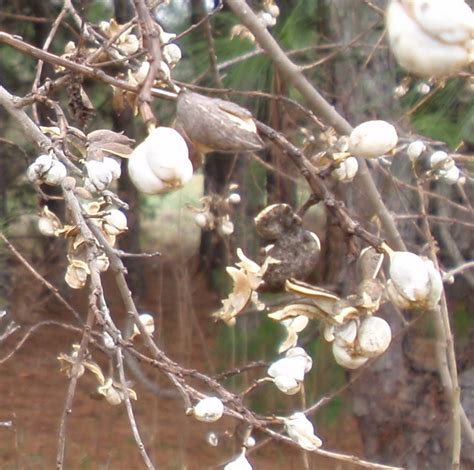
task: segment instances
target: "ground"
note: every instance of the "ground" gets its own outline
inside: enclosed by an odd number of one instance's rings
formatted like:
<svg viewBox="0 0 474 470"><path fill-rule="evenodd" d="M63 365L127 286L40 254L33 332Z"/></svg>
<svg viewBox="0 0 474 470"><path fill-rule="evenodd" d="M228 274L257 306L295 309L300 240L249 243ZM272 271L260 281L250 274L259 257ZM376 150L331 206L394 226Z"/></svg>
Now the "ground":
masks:
<svg viewBox="0 0 474 470"><path fill-rule="evenodd" d="M38 329L10 359L0 364L0 422L12 421L12 427L0 427L0 469L5 470L51 469L55 467L59 424L68 383L66 376L60 372L57 357L60 352L69 352L71 344L78 341L79 336L51 324ZM152 286L148 285L141 306L157 312L157 342L174 359L186 365L206 371L210 361L204 359L215 347L219 326L210 321L209 314L219 306L218 295L208 290L203 274L192 274L191 270L172 275L156 264L143 278L155 280ZM138 382L133 385L139 396L134 408L140 431L151 458L159 469L198 469L217 468L238 452L231 434L236 426L231 419L223 419L215 424L205 424L185 415L181 400L158 398ZM95 387L93 377L86 374L79 382L67 428L66 469L139 469L144 467L131 434L124 407L113 407L90 396ZM319 431L326 449L350 453L364 457L356 422L348 413L339 424ZM302 454L286 445L268 444L248 456L255 469L272 469L303 468ZM109 279L106 283L106 291L111 303L111 311L119 323L123 322L121 305ZM313 459L310 468L327 469L348 469L354 467L322 459ZM25 328L21 328L0 347L0 361L13 349ZM59 308L39 313L42 319L66 320L66 313ZM83 309L85 305L84 292L74 292L70 297L71 302ZM206 438L211 431L221 436L216 447L209 445ZM153 371L147 372L148 377L165 387L170 385ZM182 294L184 290L183 281L190 296L190 304ZM264 437L256 434L257 444ZM99 363L104 356L97 355Z"/></svg>

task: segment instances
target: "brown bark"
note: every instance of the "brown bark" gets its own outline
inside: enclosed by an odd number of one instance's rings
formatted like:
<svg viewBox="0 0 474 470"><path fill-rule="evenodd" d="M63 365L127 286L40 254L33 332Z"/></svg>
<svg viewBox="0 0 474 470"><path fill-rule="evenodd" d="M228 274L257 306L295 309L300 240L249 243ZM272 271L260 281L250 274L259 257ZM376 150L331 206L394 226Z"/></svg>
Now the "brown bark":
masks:
<svg viewBox="0 0 474 470"><path fill-rule="evenodd" d="M449 407L437 371L435 360L435 340L426 339L426 332L420 327L401 334L383 357L365 372L364 379L355 383L352 396L354 413L358 419L367 457L374 460L413 469L449 469L451 458L449 435ZM354 124L371 119L389 119L395 115L398 104L393 98L393 90L397 84L392 60L383 40L380 49L373 53L369 64L364 63L372 51L368 49L350 49L333 64L335 107ZM377 20L377 15L368 9L355 6L352 0L336 0L331 3L331 19L329 28L334 42L347 43L358 34ZM418 207L409 208L416 204L416 197L404 199L405 207L401 208L399 194L394 194L393 185L378 173L379 187L384 187L384 199L394 212L402 210L417 213ZM344 195L348 205L352 206L362 218L368 220L373 215L367 212L365 196L355 185L344 187ZM386 309L385 316L395 333L401 329L402 325L393 310ZM380 26L374 28L362 41L367 44L375 44L382 33L383 21ZM393 173L409 179L410 168L395 164L391 166ZM403 237L406 242L416 242L417 231L414 224L410 229L404 230ZM373 1L375 5L384 8L386 1ZM334 245L334 256L343 251Z"/></svg>

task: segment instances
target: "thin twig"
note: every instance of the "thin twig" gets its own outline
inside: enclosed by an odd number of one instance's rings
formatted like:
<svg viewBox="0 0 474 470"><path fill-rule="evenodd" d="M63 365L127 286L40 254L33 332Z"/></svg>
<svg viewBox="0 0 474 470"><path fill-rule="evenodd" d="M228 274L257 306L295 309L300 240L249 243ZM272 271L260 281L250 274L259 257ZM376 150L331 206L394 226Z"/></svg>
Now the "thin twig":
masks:
<svg viewBox="0 0 474 470"><path fill-rule="evenodd" d="M71 312L78 322L78 323L82 325L83 321L80 315L64 298L59 292L59 290L43 277L23 256L11 243L0 230L0 238L16 258L33 276L36 279L47 288L58 301L70 312Z"/></svg>
<svg viewBox="0 0 474 470"><path fill-rule="evenodd" d="M433 309L438 343L436 350L437 350L438 368L447 399L450 403L451 423L452 455L452 469L459 469L460 464L461 444L461 414L460 391L458 379L453 337L451 329L445 293L443 288L440 304ZM432 234L427 216L426 205L426 200L421 182L418 182L420 212L424 216L421 221L424 232L428 243L430 259L439 271L439 266L436 254L437 248Z"/></svg>
<svg viewBox="0 0 474 470"><path fill-rule="evenodd" d="M152 470L155 468L148 455L140 435L133 411L130 399L130 396L125 376L123 364L122 350L119 346L116 350L116 354L117 364L119 372L119 376L123 392L125 405L130 426L139 451L147 469Z"/></svg>
<svg viewBox="0 0 474 470"><path fill-rule="evenodd" d="M351 125L328 103L303 74L299 67L290 60L269 32L249 7L245 0L227 0L228 4L234 13L251 32L260 46L278 67L283 76L301 93L314 113L322 118L327 124L335 129L340 135L348 135L352 130ZM364 202L368 202L374 212L379 218L386 232L389 243L397 250L405 250L405 245L392 216L385 205L368 169L365 159L359 159L359 171L356 183L362 186L366 195Z"/></svg>

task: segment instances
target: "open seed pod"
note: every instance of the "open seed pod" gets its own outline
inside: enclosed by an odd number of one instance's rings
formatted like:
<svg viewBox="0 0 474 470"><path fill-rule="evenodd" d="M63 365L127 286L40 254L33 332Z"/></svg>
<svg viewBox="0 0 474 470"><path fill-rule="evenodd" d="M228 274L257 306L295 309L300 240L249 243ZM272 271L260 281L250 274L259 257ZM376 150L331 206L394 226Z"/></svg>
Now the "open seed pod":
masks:
<svg viewBox="0 0 474 470"><path fill-rule="evenodd" d="M114 156L126 158L131 154L132 150L131 146L133 141L124 134L118 133L108 129L100 129L90 132L87 136L87 153L86 155L88 160L97 160L101 161L106 157Z"/></svg>
<svg viewBox="0 0 474 470"><path fill-rule="evenodd" d="M301 218L295 214L291 206L287 204L273 204L264 209L255 217L254 221L257 232L262 239L269 241L273 241L279 238L291 228L295 226L301 226L302 222Z"/></svg>
<svg viewBox="0 0 474 470"><path fill-rule="evenodd" d="M316 234L300 227L290 231L274 242L266 251L266 258L272 260L267 269L263 277L264 284L263 289L276 291L284 289L286 280L293 278L304 280L316 269L319 257L321 247L319 239Z"/></svg>
<svg viewBox="0 0 474 470"><path fill-rule="evenodd" d="M127 224L127 218L125 214L121 211L117 209L111 209L108 214L104 216L103 221L102 227L105 232L110 235L114 236L118 235L122 233L128 229Z"/></svg>
<svg viewBox="0 0 474 470"><path fill-rule="evenodd" d="M326 326L324 332L324 336L328 341L332 341L333 345L332 349L336 362L346 368L353 369L359 368L370 358L378 356L384 352L390 344L391 340L391 330L389 325L383 318L372 316L367 316L361 320L352 320L340 326Z"/></svg>
<svg viewBox="0 0 474 470"><path fill-rule="evenodd" d="M286 431L291 439L304 449L309 451L313 451L322 446L322 440L315 434L313 425L302 412L296 412L292 415L283 419Z"/></svg>
<svg viewBox="0 0 474 470"><path fill-rule="evenodd" d="M255 224L258 234L267 241L273 242L265 247L265 258L271 260L263 278L264 282L263 290L283 290L286 280L293 278L304 280L313 272L318 262L321 245L317 235L303 228L301 219L288 204L273 204L262 210L255 218Z"/></svg>
<svg viewBox="0 0 474 470"><path fill-rule="evenodd" d="M177 113L176 128L190 141L197 151L203 154L213 151L228 152L242 152L257 151L263 148L264 144L258 135L252 115L248 110L232 102L206 96L185 90L179 93L177 104Z"/></svg>
<svg viewBox="0 0 474 470"><path fill-rule="evenodd" d="M43 183L50 185L59 185L67 175L67 170L63 163L55 159L49 154L44 154L37 157L35 161L27 168L27 177L30 182L38 184Z"/></svg>
<svg viewBox="0 0 474 470"><path fill-rule="evenodd" d="M362 250L357 261L357 274L361 280L368 279L375 279L379 272L383 262L384 258L384 254L376 251L374 247L368 246Z"/></svg>
<svg viewBox="0 0 474 470"><path fill-rule="evenodd" d="M57 236L63 227L61 222L59 218L53 212L49 210L47 206L45 205L42 210L42 211L38 220L38 228L41 234L47 236Z"/></svg>
<svg viewBox="0 0 474 470"><path fill-rule="evenodd" d="M348 369L356 369L360 367L366 363L369 358L361 355L355 352L350 348L346 346L341 345L333 341L332 348L333 356L338 364Z"/></svg>
<svg viewBox="0 0 474 470"><path fill-rule="evenodd" d="M358 171L358 162L356 158L351 156L342 161L331 173L331 176L338 181L346 183L351 182L355 177Z"/></svg>
<svg viewBox="0 0 474 470"><path fill-rule="evenodd" d="M276 386L285 394L292 395L298 392L304 379L304 375L312 368L312 358L305 352L303 348L296 347L288 350L285 357L274 362L268 369L268 375L273 378Z"/></svg>
<svg viewBox="0 0 474 470"><path fill-rule="evenodd" d="M85 163L87 174L84 185L87 190L93 193L103 191L108 188L113 179L113 173L111 169L109 164L102 161L96 160L90 160Z"/></svg>

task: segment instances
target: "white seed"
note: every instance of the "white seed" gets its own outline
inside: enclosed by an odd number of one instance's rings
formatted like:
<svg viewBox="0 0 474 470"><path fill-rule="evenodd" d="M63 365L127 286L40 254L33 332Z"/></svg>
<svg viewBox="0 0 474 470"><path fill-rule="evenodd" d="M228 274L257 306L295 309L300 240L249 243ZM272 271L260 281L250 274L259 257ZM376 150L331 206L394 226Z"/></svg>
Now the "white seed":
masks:
<svg viewBox="0 0 474 470"><path fill-rule="evenodd" d="M112 178L115 180L119 179L121 175L121 166L118 160L112 157L104 157L103 160L103 164L108 168L112 175Z"/></svg>
<svg viewBox="0 0 474 470"><path fill-rule="evenodd" d="M450 168L440 173L440 179L444 182L449 185L453 185L457 183L461 176L460 169L455 165Z"/></svg>
<svg viewBox="0 0 474 470"><path fill-rule="evenodd" d="M27 172L27 177L30 182L34 183L38 183L42 181L44 176L49 170L52 166L53 159L52 156L48 154L44 154L37 157L35 161L28 167Z"/></svg>
<svg viewBox="0 0 474 470"><path fill-rule="evenodd" d="M221 418L223 414L224 410L224 406L222 402L219 398L215 397L206 397L198 402L193 409L193 414L195 418L201 421L208 422L214 422Z"/></svg>
<svg viewBox="0 0 474 470"><path fill-rule="evenodd" d="M289 376L283 375L279 375L272 380L278 389L287 395L293 395L299 392L301 388L302 383L298 381L294 378Z"/></svg>
<svg viewBox="0 0 474 470"><path fill-rule="evenodd" d="M240 194L236 193L231 193L228 197L227 199L230 204L234 204L235 205L240 203L241 202L241 198Z"/></svg>
<svg viewBox="0 0 474 470"><path fill-rule="evenodd" d="M116 406L122 403L123 397L122 393L112 386L111 386L106 390L105 395L106 401L111 405Z"/></svg>
<svg viewBox="0 0 474 470"><path fill-rule="evenodd" d="M118 48L122 53L126 55L130 55L136 53L140 46L140 42L135 34L128 34L126 35L122 35L119 40Z"/></svg>
<svg viewBox="0 0 474 470"><path fill-rule="evenodd" d="M357 351L362 355L366 357L376 357L383 353L388 347L391 341L391 330L389 324L382 318L373 316L369 316L362 321L359 328L357 340Z"/></svg>
<svg viewBox="0 0 474 470"><path fill-rule="evenodd" d="M354 353L346 347L340 345L333 341L332 346L332 351L335 359L338 364L346 368L351 369L356 369L362 366L367 362L368 358Z"/></svg>
<svg viewBox="0 0 474 470"><path fill-rule="evenodd" d="M245 442L245 444L244 442L245 447L250 448L254 447L256 445L256 441L254 437L253 436L249 436Z"/></svg>
<svg viewBox="0 0 474 470"><path fill-rule="evenodd" d="M112 173L108 165L103 163L102 161L90 160L85 163L87 173L87 177L85 180L85 184L86 189L92 192L103 191L109 186L113 179Z"/></svg>
<svg viewBox="0 0 474 470"><path fill-rule="evenodd" d="M343 325L335 327L333 333L334 337L334 341L339 345L345 347L349 346L352 347L357 336L358 330L358 325L355 320L351 320Z"/></svg>
<svg viewBox="0 0 474 470"><path fill-rule="evenodd" d="M424 142L420 140L417 140L410 143L407 149L407 153L409 158L412 162L416 161L426 149Z"/></svg>
<svg viewBox="0 0 474 470"><path fill-rule="evenodd" d="M162 51L164 59L171 69L175 67L177 63L182 59L182 53L180 47L176 44L172 43L164 46Z"/></svg>
<svg viewBox="0 0 474 470"><path fill-rule="evenodd" d="M275 17L270 13L264 11L260 11L257 16L262 24L266 27L271 27L275 25L277 21Z"/></svg>
<svg viewBox="0 0 474 470"><path fill-rule="evenodd" d="M139 190L146 193L154 194L168 191L182 186L190 180L193 174L193 169L186 142L180 134L174 129L165 127L159 127L150 132L149 136L132 152L128 162L129 175L132 181Z"/></svg>
<svg viewBox="0 0 474 470"><path fill-rule="evenodd" d="M335 179L342 182L351 182L357 174L358 170L358 163L357 158L353 157L349 157L339 164L339 166L332 171L331 176Z"/></svg>
<svg viewBox="0 0 474 470"><path fill-rule="evenodd" d="M53 159L52 155L48 154L43 154L36 158L36 160L27 168L27 177L30 182L35 183L41 183L43 182L50 185L59 185L67 175L66 166L57 160Z"/></svg>
<svg viewBox="0 0 474 470"><path fill-rule="evenodd" d="M168 82L171 80L171 70L167 63L165 61L161 61L158 65L158 71L159 73L157 78L160 79L161 77L161 81Z"/></svg>
<svg viewBox="0 0 474 470"><path fill-rule="evenodd" d="M139 314L139 318L144 327L146 332L151 336L154 332L155 330L154 319L152 315L147 313ZM137 326L138 325L134 325L134 330L132 336L132 337L140 334L140 332Z"/></svg>
<svg viewBox="0 0 474 470"><path fill-rule="evenodd" d="M313 451L322 446L322 442L320 438L315 435L313 425L306 417L304 413L296 412L288 418L284 419L285 428L290 438L305 450Z"/></svg>
<svg viewBox="0 0 474 470"><path fill-rule="evenodd" d="M472 61L471 52L471 44L474 18L470 7L462 0L451 1L427 0L389 1L386 17L388 36L390 47L398 63L410 73L425 78L446 76L461 69Z"/></svg>
<svg viewBox="0 0 474 470"><path fill-rule="evenodd" d="M446 152L442 151L437 151L430 155L429 162L431 168L445 168L445 169L454 165L454 161L452 159Z"/></svg>
<svg viewBox="0 0 474 470"><path fill-rule="evenodd" d="M225 220L219 224L217 228L218 233L222 236L227 236L231 235L234 231L234 224L229 220Z"/></svg>
<svg viewBox="0 0 474 470"><path fill-rule="evenodd" d="M385 121L379 120L365 122L357 126L351 133L349 140L349 150L352 155L367 158L377 158L391 151L396 145L398 141L397 133L394 126Z"/></svg>
<svg viewBox="0 0 474 470"><path fill-rule="evenodd" d="M143 61L136 72L129 72L129 80L133 79L132 81L134 80L139 84L143 83L145 80L148 74L150 67L150 65L148 61Z"/></svg>
<svg viewBox="0 0 474 470"><path fill-rule="evenodd" d="M207 216L206 213L201 212L194 214L194 220L197 225L201 228L203 229L208 228L209 224L209 221Z"/></svg>
<svg viewBox="0 0 474 470"><path fill-rule="evenodd" d="M441 295L442 289L442 282L441 277L431 261L420 257L413 253L407 252L394 252L390 254L390 278L387 284L387 293L390 299L393 303L401 308L407 308L418 307L430 308L437 304Z"/></svg>
<svg viewBox="0 0 474 470"><path fill-rule="evenodd" d="M296 347L288 350L285 357L276 361L268 367L268 375L275 379L282 376L285 377L289 377L301 383L304 379L304 375L312 368L312 358L305 352L303 348Z"/></svg>
<svg viewBox="0 0 474 470"><path fill-rule="evenodd" d="M105 254L99 255L96 259L97 266L100 272L104 272L107 271L110 265L110 262L108 258Z"/></svg>
<svg viewBox="0 0 474 470"><path fill-rule="evenodd" d="M49 236L53 236L55 235L58 228L54 221L47 217L40 217L38 220L38 227L39 231L42 235Z"/></svg>
<svg viewBox="0 0 474 470"><path fill-rule="evenodd" d="M411 301L415 301L425 298L429 291L429 276L423 259L415 254L410 252L394 252L390 257L390 278L396 287L402 294L406 298Z"/></svg>
<svg viewBox="0 0 474 470"><path fill-rule="evenodd" d="M45 183L51 185L59 185L64 179L67 175L67 170L64 164L56 160L53 160L53 164L49 171L46 174L44 180Z"/></svg>
<svg viewBox="0 0 474 470"><path fill-rule="evenodd" d="M423 95L427 95L431 90L431 89L430 85L424 82L420 83L415 87L415 89L419 94Z"/></svg>
<svg viewBox="0 0 474 470"><path fill-rule="evenodd" d="M108 214L104 216L103 221L104 221L103 226L104 231L110 235L115 236L120 234L127 230L127 218L125 214L121 211L117 209L111 209Z"/></svg>

